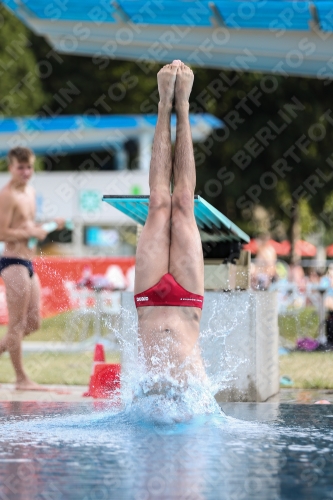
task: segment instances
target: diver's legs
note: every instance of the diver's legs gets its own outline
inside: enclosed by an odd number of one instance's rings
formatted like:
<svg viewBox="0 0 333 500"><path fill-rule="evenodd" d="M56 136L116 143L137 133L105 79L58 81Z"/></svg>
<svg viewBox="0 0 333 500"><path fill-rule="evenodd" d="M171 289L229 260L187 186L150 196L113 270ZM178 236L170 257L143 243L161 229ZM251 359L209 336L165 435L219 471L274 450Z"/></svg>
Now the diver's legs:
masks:
<svg viewBox="0 0 333 500"><path fill-rule="evenodd" d="M139 240L136 253L135 294L139 293L156 284L164 274L168 272L169 265L170 235L171 201L170 186L172 171L172 154L170 121L176 76L178 66L176 62L169 65L164 66L157 75L160 100L158 108L158 117L153 144L149 175L150 195L149 210L147 219Z"/></svg>
<svg viewBox="0 0 333 500"><path fill-rule="evenodd" d="M190 68L183 64L178 67L175 91L175 104L177 116L177 132L173 169L174 183L174 190L172 196L172 213L170 259L169 270L176 280L185 288L193 293L204 295L204 272L203 257L201 241L194 215L194 193L196 181L195 163L189 117L189 98L193 83L194 76Z"/></svg>

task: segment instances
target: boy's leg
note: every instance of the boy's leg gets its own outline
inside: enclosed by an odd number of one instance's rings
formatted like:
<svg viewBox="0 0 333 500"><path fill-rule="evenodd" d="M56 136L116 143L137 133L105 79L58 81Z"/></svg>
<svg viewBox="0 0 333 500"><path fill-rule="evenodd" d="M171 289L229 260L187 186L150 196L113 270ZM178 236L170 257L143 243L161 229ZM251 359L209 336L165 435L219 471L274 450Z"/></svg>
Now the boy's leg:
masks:
<svg viewBox="0 0 333 500"><path fill-rule="evenodd" d="M22 339L26 330L27 320L27 315L31 292L31 280L27 269L21 265L12 265L3 270L1 274L6 286L6 295L9 320L7 334L1 339L0 346L0 352L8 350L15 372L18 386L30 381L25 372L23 367L22 356Z"/></svg>
<svg viewBox="0 0 333 500"><path fill-rule="evenodd" d="M26 330L25 328L24 336L28 335L34 332L40 328L40 284L38 276L34 274L31 279L31 290L27 313Z"/></svg>
<svg viewBox="0 0 333 500"><path fill-rule="evenodd" d="M6 296L9 320L7 334L0 341L0 354L8 350L16 375L16 389L23 390L29 390L48 391L44 387L32 381L27 375L23 367L22 354L22 337L38 329L40 322L40 286L37 274L30 278L28 271L23 265L14 265L8 267L2 271L1 275L5 283L6 289Z"/></svg>
<svg viewBox="0 0 333 500"><path fill-rule="evenodd" d="M23 335L25 336L30 334L36 331L40 328L41 319L40 314L40 282L38 277L35 273L34 275L30 280L31 285L30 294L27 311L26 318L26 326ZM7 350L7 336L4 336L0 341L0 355Z"/></svg>
<svg viewBox="0 0 333 500"><path fill-rule="evenodd" d="M156 284L164 274L168 272L169 268L170 234L171 202L170 186L172 170L172 156L170 119L174 94L174 89L178 64L174 63L163 67L157 75L160 100L158 110L158 117L153 144L149 176L150 194L149 213L138 243L136 254L135 285L134 293L139 293Z"/></svg>
<svg viewBox="0 0 333 500"><path fill-rule="evenodd" d="M169 271L179 283L190 292L202 295L204 294L204 274L203 255L201 241L194 215L194 193L196 181L195 165L191 132L189 120L189 98L193 82L193 72L183 64L178 69L175 90L175 104L177 116L177 132L173 169L174 181L174 190L172 196L172 213L170 259Z"/></svg>

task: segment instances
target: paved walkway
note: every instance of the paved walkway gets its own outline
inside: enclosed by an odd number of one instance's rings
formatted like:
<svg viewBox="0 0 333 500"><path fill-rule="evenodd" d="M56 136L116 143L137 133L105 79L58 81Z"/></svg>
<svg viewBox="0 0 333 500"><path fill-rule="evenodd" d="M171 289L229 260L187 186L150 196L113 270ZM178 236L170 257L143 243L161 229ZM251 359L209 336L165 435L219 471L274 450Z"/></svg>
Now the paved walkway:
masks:
<svg viewBox="0 0 333 500"><path fill-rule="evenodd" d="M83 397L83 393L87 390L87 386L68 386L46 385L42 386L49 390L47 392L31 391L17 391L13 384L0 384L0 401L33 401L56 402L84 402L93 401L93 398ZM319 400L327 400L333 404L333 390L315 390L293 389L281 389L280 394L272 398L267 402L271 403L278 402L292 404L312 404Z"/></svg>
<svg viewBox="0 0 333 500"><path fill-rule="evenodd" d="M279 399L280 403L301 404L312 404L320 400L326 400L333 404L333 390L319 390L297 389L289 389L280 389Z"/></svg>
<svg viewBox="0 0 333 500"><path fill-rule="evenodd" d="M46 341L26 341L22 342L22 346L23 352L28 353L42 353L46 352L69 353L84 352L86 351L93 352L96 342L96 338L90 338L85 341L69 343L64 342ZM103 337L99 342L103 344L106 349L113 350L118 350L119 348L113 340L107 339Z"/></svg>
<svg viewBox="0 0 333 500"><path fill-rule="evenodd" d="M87 386L69 386L47 385L43 385L43 388L48 389L48 391L18 391L13 384L0 384L0 401L33 401L56 402L77 402L92 401L93 398L83 397L83 393L87 390Z"/></svg>

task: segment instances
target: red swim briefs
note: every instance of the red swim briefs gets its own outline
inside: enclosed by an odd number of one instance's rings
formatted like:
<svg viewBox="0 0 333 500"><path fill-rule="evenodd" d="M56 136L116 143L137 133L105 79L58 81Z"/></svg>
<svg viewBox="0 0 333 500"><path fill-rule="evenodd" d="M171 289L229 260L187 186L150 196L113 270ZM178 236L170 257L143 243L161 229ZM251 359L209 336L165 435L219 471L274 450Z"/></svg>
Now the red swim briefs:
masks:
<svg viewBox="0 0 333 500"><path fill-rule="evenodd" d="M153 306L167 306L196 307L202 309L204 296L192 293L184 289L174 278L169 272L162 277L158 283L145 291L135 295L134 298L136 307Z"/></svg>

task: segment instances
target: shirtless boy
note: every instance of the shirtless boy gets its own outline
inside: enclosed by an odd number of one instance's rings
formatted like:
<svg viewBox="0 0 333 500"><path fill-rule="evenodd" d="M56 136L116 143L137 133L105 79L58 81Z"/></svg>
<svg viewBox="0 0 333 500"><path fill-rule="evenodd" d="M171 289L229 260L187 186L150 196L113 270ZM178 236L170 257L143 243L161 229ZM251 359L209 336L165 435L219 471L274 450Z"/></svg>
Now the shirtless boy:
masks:
<svg viewBox="0 0 333 500"><path fill-rule="evenodd" d="M148 216L139 240L136 255L135 294L135 304L137 308L139 333L144 361L149 372L156 381L160 380L159 389L163 390L163 378L167 379L172 378L186 386L189 372L202 379L205 375L198 346L199 326L202 311L204 287L204 270L201 240L194 215L194 193L196 182L195 164L189 117L189 100L194 78L193 71L179 60L163 67L157 75L159 95L158 116L153 145L149 174L150 196ZM176 139L174 157L172 159L170 120L173 101L177 117ZM172 195L170 191L171 179L174 185ZM155 386L151 389L155 392L159 388Z"/></svg>
<svg viewBox="0 0 333 500"><path fill-rule="evenodd" d="M44 239L48 233L35 223L35 194L33 188L28 185L34 170L34 162L35 158L33 152L27 148L17 147L8 152L9 171L11 175L10 182L0 190L0 241L6 242L3 256L0 260L0 273L6 287L6 295L9 319L7 334L0 341L0 354L8 350L16 375L16 390L42 390L42 387L30 380L24 370L22 359L22 338L38 329L40 324L40 287L38 277L34 272L32 262L33 250L28 247L28 238ZM57 225L60 229L63 223L60 219Z"/></svg>

